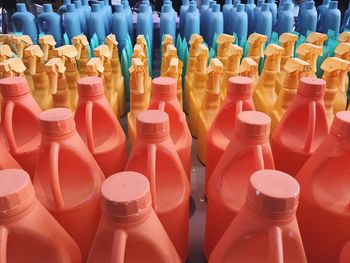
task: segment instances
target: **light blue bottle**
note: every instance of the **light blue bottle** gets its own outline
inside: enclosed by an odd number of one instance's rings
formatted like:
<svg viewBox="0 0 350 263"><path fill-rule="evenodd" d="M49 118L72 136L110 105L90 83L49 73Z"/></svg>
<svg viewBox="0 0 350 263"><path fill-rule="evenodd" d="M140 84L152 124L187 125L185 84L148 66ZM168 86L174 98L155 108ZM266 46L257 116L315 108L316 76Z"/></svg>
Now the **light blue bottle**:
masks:
<svg viewBox="0 0 350 263"><path fill-rule="evenodd" d="M342 33L346 28L349 28L350 24L350 1L349 4L348 8L345 13L344 16L341 28Z"/></svg>
<svg viewBox="0 0 350 263"><path fill-rule="evenodd" d="M263 0L258 0L257 3L256 8L254 10L254 32L256 32L257 26L258 17L259 17L261 11L262 5L266 2Z"/></svg>
<svg viewBox="0 0 350 263"><path fill-rule="evenodd" d="M106 32L107 36L109 34L111 30L112 16L112 8L109 3L109 0L102 0L104 1L104 5L106 10L107 15L108 13L108 18L109 32Z"/></svg>
<svg viewBox="0 0 350 263"><path fill-rule="evenodd" d="M93 4L92 6L92 10L89 21L88 20L89 30L89 34L91 38L95 33L97 37L99 44L103 44L106 36L105 25L105 20L100 17L106 14L105 13L102 9L101 11L101 7L100 3L98 4Z"/></svg>
<svg viewBox="0 0 350 263"><path fill-rule="evenodd" d="M150 11L150 6L146 4L141 4L140 6L140 10L137 16L137 35L139 35L143 34L145 38L148 36L152 46L153 40L153 21L152 14L148 11Z"/></svg>
<svg viewBox="0 0 350 263"><path fill-rule="evenodd" d="M298 32L303 35L306 36L307 31L312 31L310 32L316 31L317 27L317 12L315 6L315 2L313 1L308 1L303 9L299 22L299 30Z"/></svg>
<svg viewBox="0 0 350 263"><path fill-rule="evenodd" d="M75 8L75 5L73 4L68 4L64 19L65 21L64 25L64 29L70 41L73 37L82 34L81 26L80 21L80 17L78 13Z"/></svg>
<svg viewBox="0 0 350 263"><path fill-rule="evenodd" d="M261 8L261 10L259 13L256 22L257 20L256 28L255 32L265 35L270 39L272 31L272 14L269 9L269 5L268 3L264 3Z"/></svg>
<svg viewBox="0 0 350 263"><path fill-rule="evenodd" d="M256 7L255 3L254 5L254 0L248 0L246 5L245 6L245 12L247 13L248 17L248 34L250 35L254 30L254 10Z"/></svg>
<svg viewBox="0 0 350 263"><path fill-rule="evenodd" d="M298 15L296 19L296 29L299 33L300 27L300 23L301 17L305 9L305 7L308 1L309 2L314 0L303 0L299 6L299 11Z"/></svg>
<svg viewBox="0 0 350 263"><path fill-rule="evenodd" d="M122 53L121 52L124 48L126 44L126 40L128 35L128 27L126 14L124 10L124 8L122 4L117 4L115 7L115 12L112 17L112 32L116 37L117 42L118 40L118 49L120 54Z"/></svg>
<svg viewBox="0 0 350 263"><path fill-rule="evenodd" d="M81 0L82 6L85 13L86 20L86 24L88 24L88 20L90 17L91 12L91 8L88 3L88 0Z"/></svg>
<svg viewBox="0 0 350 263"><path fill-rule="evenodd" d="M162 39L163 35L166 34L170 34L175 41L176 37L176 19L173 14L173 10L170 4L169 3L165 3L162 8L160 18L160 39Z"/></svg>
<svg viewBox="0 0 350 263"><path fill-rule="evenodd" d="M58 12L61 16L64 12L65 14L67 10L67 5L70 4L71 4L71 0L63 0L63 4L59 7Z"/></svg>
<svg viewBox="0 0 350 263"><path fill-rule="evenodd" d="M39 33L42 33L46 35L51 35L54 37L57 46L61 46L63 43L63 31L62 26L61 19L60 15L54 12L53 13L52 5L50 4L44 4L43 7L43 13L42 13L38 16L37 23L38 25Z"/></svg>
<svg viewBox="0 0 350 263"><path fill-rule="evenodd" d="M122 0L121 4L122 2L124 9L124 11L126 16L128 27L128 33L131 39L133 39L133 26L132 17L132 13L128 0Z"/></svg>
<svg viewBox="0 0 350 263"><path fill-rule="evenodd" d="M85 34L86 36L87 32L87 23L85 11L80 0L76 0L78 1L74 1L75 9L79 16L81 29L84 35Z"/></svg>
<svg viewBox="0 0 350 263"><path fill-rule="evenodd" d="M231 23L230 20L231 15L231 11L233 7L232 0L225 0L225 4L223 6L222 11L224 19L224 33L229 34L230 32Z"/></svg>
<svg viewBox="0 0 350 263"><path fill-rule="evenodd" d="M185 25L186 14L187 14L189 7L189 0L182 0L182 4L180 8L180 14L179 29L181 37L184 37Z"/></svg>
<svg viewBox="0 0 350 263"><path fill-rule="evenodd" d="M207 30L205 24L207 21L207 12L209 8L209 5L210 1L208 0L203 0L202 4L200 8L200 31L201 35L205 38L205 34Z"/></svg>
<svg viewBox="0 0 350 263"><path fill-rule="evenodd" d="M17 4L16 5L16 11L17 12L12 15L11 20L14 32L20 32L24 34L25 35L29 35L34 43L36 44L37 43L38 33L37 27L34 15L30 12L27 11L26 6L24 3L19 3Z"/></svg>
<svg viewBox="0 0 350 263"><path fill-rule="evenodd" d="M189 5L189 9L186 16L185 22L184 35L188 43L192 34L200 34L200 15L195 1L191 1Z"/></svg>
<svg viewBox="0 0 350 263"><path fill-rule="evenodd" d="M323 0L323 3L317 7L318 18L317 27L317 31L319 32L323 32L323 27L322 29L324 22L324 17L325 13L328 9L330 1L331 0Z"/></svg>
<svg viewBox="0 0 350 263"><path fill-rule="evenodd" d="M101 14L104 24L104 26L105 34L108 35L110 31L110 22L108 14L108 11L105 5L105 3L106 2L102 1L97 2L100 4L100 11L99 11Z"/></svg>
<svg viewBox="0 0 350 263"><path fill-rule="evenodd" d="M231 21L231 26L233 33L235 33L237 37L238 44L242 43L241 42L246 40L248 35L248 16L246 12L244 10L244 4L238 4L237 3L235 16L232 16Z"/></svg>
<svg viewBox="0 0 350 263"><path fill-rule="evenodd" d="M164 2L163 6L166 5L170 5L172 14L174 17L176 21L177 14L175 10L173 9L172 2L171 0L164 0Z"/></svg>
<svg viewBox="0 0 350 263"><path fill-rule="evenodd" d="M277 24L277 31L279 35L280 35L286 32L293 32L294 20L294 5L290 2L284 2L283 7L278 13Z"/></svg>
<svg viewBox="0 0 350 263"><path fill-rule="evenodd" d="M341 13L339 9L338 8L338 1L332 1L329 3L329 7L328 9L325 13L324 24L322 28L323 28L323 33L327 33L329 29L334 31L336 36L340 35L339 34L341 17Z"/></svg>
<svg viewBox="0 0 350 263"><path fill-rule="evenodd" d="M239 3L240 4L241 4L241 0L234 0L233 6L234 6L235 9Z"/></svg>
<svg viewBox="0 0 350 263"><path fill-rule="evenodd" d="M273 25L274 26L276 24L277 20L277 3L276 5L275 0L268 0L269 8L270 12L272 13Z"/></svg>
<svg viewBox="0 0 350 263"><path fill-rule="evenodd" d="M213 40L215 34L219 35L223 33L223 23L224 23L223 19L223 15L221 11L220 10L220 5L218 4L213 4L211 18L209 24L209 28L208 41L207 43L211 48Z"/></svg>

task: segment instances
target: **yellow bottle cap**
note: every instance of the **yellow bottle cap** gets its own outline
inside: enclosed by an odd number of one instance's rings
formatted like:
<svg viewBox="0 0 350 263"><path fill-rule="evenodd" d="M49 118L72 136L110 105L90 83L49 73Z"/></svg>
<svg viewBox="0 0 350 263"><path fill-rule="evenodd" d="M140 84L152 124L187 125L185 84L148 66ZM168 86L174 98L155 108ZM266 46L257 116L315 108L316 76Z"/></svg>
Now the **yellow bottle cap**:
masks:
<svg viewBox="0 0 350 263"><path fill-rule="evenodd" d="M334 51L336 57L350 61L350 43L344 42L338 44Z"/></svg>
<svg viewBox="0 0 350 263"><path fill-rule="evenodd" d="M265 60L264 69L275 70L273 71L280 72L280 66L281 58L284 52L284 48L278 45L274 44L269 44L266 49L265 52L266 59Z"/></svg>
<svg viewBox="0 0 350 263"><path fill-rule="evenodd" d="M258 73L258 64L252 59L247 57L243 59L240 66L239 67L239 71L241 76L246 76L253 75Z"/></svg>
<svg viewBox="0 0 350 263"><path fill-rule="evenodd" d="M86 72L89 76L93 76L95 74L98 76L102 75L104 72L104 67L102 62L100 58L96 57L92 58L91 58L86 65Z"/></svg>
<svg viewBox="0 0 350 263"><path fill-rule="evenodd" d="M251 52L254 50L255 55L262 57L264 56L264 46L268 39L267 36L260 34L256 33L252 33L248 38L247 42L250 46L249 47L249 52Z"/></svg>
<svg viewBox="0 0 350 263"><path fill-rule="evenodd" d="M166 51L164 55L166 57L177 57L177 51L176 47L172 44L169 44L166 49Z"/></svg>
<svg viewBox="0 0 350 263"><path fill-rule="evenodd" d="M6 44L2 44L4 45L0 45L0 57L4 59L1 60L5 60L9 58L13 57L14 53L12 51L10 46Z"/></svg>
<svg viewBox="0 0 350 263"><path fill-rule="evenodd" d="M31 75L35 75L36 71L36 64L37 60L41 60L43 58L44 54L39 45L32 45L30 46L24 50L24 58L28 59L28 64L30 72Z"/></svg>
<svg viewBox="0 0 350 263"><path fill-rule="evenodd" d="M293 57L294 55L294 46L298 39L298 36L294 34L290 33L283 33L279 38L279 42L282 47L284 48L284 56Z"/></svg>
<svg viewBox="0 0 350 263"><path fill-rule="evenodd" d="M84 49L87 53L87 48L89 44L89 43L86 36L84 35L79 35L72 38L72 42L74 46L77 50L78 53L77 58L78 59L80 59L82 50Z"/></svg>
<svg viewBox="0 0 350 263"><path fill-rule="evenodd" d="M318 46L323 47L324 43L328 38L329 37L325 34L317 32L311 32L308 36L306 40L307 43L313 44Z"/></svg>
<svg viewBox="0 0 350 263"><path fill-rule="evenodd" d="M0 75L4 77L17 76L22 76L26 68L21 59L19 58L10 58L0 63Z"/></svg>
<svg viewBox="0 0 350 263"><path fill-rule="evenodd" d="M343 43L344 42L350 43L350 32L342 32L339 36L338 40Z"/></svg>
<svg viewBox="0 0 350 263"><path fill-rule="evenodd" d="M190 48L190 56L195 56L195 51L198 46L199 45L203 43L204 41L202 36L201 35L193 34L192 34L189 42Z"/></svg>
<svg viewBox="0 0 350 263"><path fill-rule="evenodd" d="M322 53L322 47L312 44L308 43L304 43L300 45L299 45L296 51L296 53L298 56L300 58L310 63L310 64L314 73L317 69L316 65L318 56L320 56Z"/></svg>
<svg viewBox="0 0 350 263"><path fill-rule="evenodd" d="M45 65L45 70L49 77L50 84L51 88L51 93L56 95L58 82L58 77L63 75L65 73L66 69L62 60L63 59L57 58L51 58Z"/></svg>
<svg viewBox="0 0 350 263"><path fill-rule="evenodd" d="M211 84L210 81L207 89L211 89L212 90L217 94L221 93L220 92L221 84L223 73L223 65L219 59L218 58L214 58L210 60L209 68L208 66L207 72L209 76L209 80L212 80Z"/></svg>
<svg viewBox="0 0 350 263"><path fill-rule="evenodd" d="M350 62L347 61L336 57L327 57L322 64L321 67L322 70L329 73L337 71L347 72L350 71Z"/></svg>
<svg viewBox="0 0 350 263"><path fill-rule="evenodd" d="M99 57L104 64L106 62L104 61L111 59L112 55L108 46L106 45L101 45L97 47L96 47L93 52L95 57Z"/></svg>
<svg viewBox="0 0 350 263"><path fill-rule="evenodd" d="M19 36L13 36L12 41L15 46L16 46L17 56L22 59L23 57L23 53L24 49L33 44L32 40L31 39L28 35L23 35Z"/></svg>
<svg viewBox="0 0 350 263"><path fill-rule="evenodd" d="M310 72L311 70L311 65L307 62L301 59L297 58L289 58L284 67L284 70L289 73L297 72L301 73L306 72Z"/></svg>
<svg viewBox="0 0 350 263"><path fill-rule="evenodd" d="M62 59L65 64L66 60L73 61L77 58L78 54L78 52L76 48L72 45L65 45L54 49L53 52L53 54L54 56Z"/></svg>
<svg viewBox="0 0 350 263"><path fill-rule="evenodd" d="M139 92L143 94L144 92L144 83L143 83L145 72L145 66L143 62L142 62L140 58L132 58L132 63L130 68L129 69L130 75L134 75L137 81L136 82L137 87L136 88Z"/></svg>

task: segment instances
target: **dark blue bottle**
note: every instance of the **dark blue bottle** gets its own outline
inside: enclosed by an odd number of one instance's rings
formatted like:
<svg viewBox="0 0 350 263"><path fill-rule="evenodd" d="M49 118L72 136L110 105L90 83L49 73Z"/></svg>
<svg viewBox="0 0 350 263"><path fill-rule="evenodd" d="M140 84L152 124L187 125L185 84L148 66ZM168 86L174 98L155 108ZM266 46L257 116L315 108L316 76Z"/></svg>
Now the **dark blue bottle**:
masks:
<svg viewBox="0 0 350 263"><path fill-rule="evenodd" d="M70 4L71 4L71 0L63 0L63 4L59 7L58 12L61 16L62 14L67 12L67 5Z"/></svg>
<svg viewBox="0 0 350 263"><path fill-rule="evenodd" d="M146 4L141 4L140 6L140 10L137 16L137 35L144 35L145 39L148 35L152 46L153 40L153 21L152 14L148 11L150 11L150 6Z"/></svg>
<svg viewBox="0 0 350 263"><path fill-rule="evenodd" d="M195 1L191 1L189 5L189 8L186 17L185 22L184 35L188 43L192 34L200 34L200 15Z"/></svg>
<svg viewBox="0 0 350 263"><path fill-rule="evenodd" d="M77 1L74 1L75 8L77 13L78 13L80 19L80 23L81 29L83 33L83 34L87 35L87 25L86 14L84 9L80 0L75 0Z"/></svg>
<svg viewBox="0 0 350 263"><path fill-rule="evenodd" d="M115 7L115 12L112 17L112 32L116 37L117 42L118 40L118 49L120 53L124 48L125 46L128 33L127 17L124 11L124 8L122 4L117 4Z"/></svg>
<svg viewBox="0 0 350 263"><path fill-rule="evenodd" d="M122 2L124 9L124 13L125 11L128 27L128 33L131 39L133 39L133 26L132 17L132 13L128 0L122 0Z"/></svg>
<svg viewBox="0 0 350 263"><path fill-rule="evenodd" d="M180 14L179 29L181 37L184 37L185 25L186 14L187 14L189 7L189 0L182 0L182 4L180 8Z"/></svg>
<svg viewBox="0 0 350 263"><path fill-rule="evenodd" d="M101 5L99 4L93 4L92 6L92 10L91 15L89 21L89 27L90 39L95 33L97 37L99 44L103 44L106 36L105 25L105 20L100 18L106 13L102 10L101 9Z"/></svg>
<svg viewBox="0 0 350 263"><path fill-rule="evenodd" d="M231 26L233 33L235 33L238 39L237 38L238 42L239 45L242 41L247 39L248 31L248 16L246 12L244 10L244 4L239 4L236 6L236 10L235 17L234 15L231 19Z"/></svg>
<svg viewBox="0 0 350 263"><path fill-rule="evenodd" d="M284 2L283 4L283 8L278 12L277 27L277 31L279 35L280 35L286 32L291 32L293 31L294 23L294 5L290 2Z"/></svg>
<svg viewBox="0 0 350 263"><path fill-rule="evenodd" d="M324 17L325 13L328 9L330 1L331 0L323 0L323 3L317 7L318 18L317 27L317 31L319 32L323 32L323 27L322 29L324 22Z"/></svg>
<svg viewBox="0 0 350 263"><path fill-rule="evenodd" d="M254 10L254 32L256 32L257 28L257 24L258 18L260 14L262 6L265 2L264 0L258 0L257 3L256 8Z"/></svg>
<svg viewBox="0 0 350 263"><path fill-rule="evenodd" d="M345 31L343 30L350 27L350 2L348 8L346 11L344 15L343 22L342 21L341 31Z"/></svg>
<svg viewBox="0 0 350 263"><path fill-rule="evenodd" d="M298 22L299 26L299 30L298 32L306 37L307 31L316 31L317 27L317 12L315 6L315 2L313 1L310 1L306 2L301 14L300 19Z"/></svg>
<svg viewBox="0 0 350 263"><path fill-rule="evenodd" d="M206 13L209 8L209 0L203 0L202 3L202 5L200 7L200 32L203 37L204 37L206 30L204 24L205 26L206 20Z"/></svg>
<svg viewBox="0 0 350 263"><path fill-rule="evenodd" d="M52 5L50 4L44 4L43 7L43 13L41 13L38 17L37 21L38 25L39 33L42 33L46 35L52 35L54 38L58 47L62 45L63 43L63 31L62 26L61 19L60 15L54 12L53 13Z"/></svg>
<svg viewBox="0 0 350 263"><path fill-rule="evenodd" d="M329 29L330 30L333 30L337 37L339 34L341 17L341 13L339 9L338 8L338 1L332 1L329 3L329 7L328 9L325 13L324 23L322 32L327 33Z"/></svg>
<svg viewBox="0 0 350 263"><path fill-rule="evenodd" d="M224 19L224 33L229 34L230 32L231 23L230 20L231 15L231 11L233 7L232 0L225 0L225 4L223 6L222 11Z"/></svg>
<svg viewBox="0 0 350 263"><path fill-rule="evenodd" d="M256 7L255 3L254 5L254 0L248 0L246 5L245 6L245 12L247 13L248 17L248 34L250 35L254 30L254 10Z"/></svg>
<svg viewBox="0 0 350 263"><path fill-rule="evenodd" d="M34 43L36 44L37 43L38 33L37 27L34 15L31 13L27 11L26 6L24 3L20 3L16 4L16 13L13 14L11 18L12 25L13 27L13 31L17 32L21 32L25 35L29 35Z"/></svg>
<svg viewBox="0 0 350 263"><path fill-rule="evenodd" d="M256 20L257 21L256 25L256 29L255 32L265 35L270 39L272 31L272 14L269 9L269 5L268 3L264 3L261 8L261 11L260 11Z"/></svg>
<svg viewBox="0 0 350 263"><path fill-rule="evenodd" d="M75 8L75 5L73 4L69 4L68 3L67 8L64 18L64 29L70 41L73 37L82 34L81 26L80 21L80 17L78 13Z"/></svg>
<svg viewBox="0 0 350 263"><path fill-rule="evenodd" d="M174 41L176 38L176 17L174 17L173 12L174 11L172 7L169 3L165 3L162 8L161 12L160 21L160 40L161 40L164 34L170 34Z"/></svg>
<svg viewBox="0 0 350 263"><path fill-rule="evenodd" d="M303 0L299 6L299 11L298 15L296 19L296 31L298 31L299 33L300 27L300 23L301 17L305 9L305 7L308 1L309 2L314 0Z"/></svg>
<svg viewBox="0 0 350 263"><path fill-rule="evenodd" d="M90 17L91 11L91 7L89 5L88 0L81 0L82 6L85 13L86 20L86 24L88 24L88 20Z"/></svg>
<svg viewBox="0 0 350 263"><path fill-rule="evenodd" d="M274 26L276 24L277 20L277 4L276 6L275 0L268 0L269 8L270 12L272 13L273 25Z"/></svg>
<svg viewBox="0 0 350 263"><path fill-rule="evenodd" d="M217 35L219 35L223 33L223 15L221 11L220 10L220 5L218 4L213 4L211 17L208 27L209 25L208 43L207 41L208 46L212 46L214 36Z"/></svg>

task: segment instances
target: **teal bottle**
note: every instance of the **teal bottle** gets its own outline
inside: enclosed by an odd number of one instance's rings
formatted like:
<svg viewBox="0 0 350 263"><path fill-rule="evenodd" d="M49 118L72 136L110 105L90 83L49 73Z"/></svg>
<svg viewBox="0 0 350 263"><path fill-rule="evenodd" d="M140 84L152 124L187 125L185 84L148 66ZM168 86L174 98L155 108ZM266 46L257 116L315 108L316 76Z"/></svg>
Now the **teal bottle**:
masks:
<svg viewBox="0 0 350 263"><path fill-rule="evenodd" d="M238 44L239 44L243 41L241 40L246 40L248 35L248 16L246 12L244 10L244 4L238 4L237 3L235 16L232 16L231 21L232 34L233 33L235 33L237 37Z"/></svg>
<svg viewBox="0 0 350 263"><path fill-rule="evenodd" d="M170 34L175 41L176 37L176 18L174 15L174 11L172 7L169 3L164 3L164 4L161 11L160 20L160 40L162 40L163 35L166 34Z"/></svg>
<svg viewBox="0 0 350 263"><path fill-rule="evenodd" d="M133 27L132 16L132 12L130 7L129 2L128 0L122 0L122 2L126 16L128 28L128 33L132 41L133 37Z"/></svg>
<svg viewBox="0 0 350 263"><path fill-rule="evenodd" d="M182 0L182 4L180 8L180 14L179 29L181 37L184 37L185 27L185 21L186 17L189 7L189 0Z"/></svg>
<svg viewBox="0 0 350 263"><path fill-rule="evenodd" d="M257 3L256 8L254 10L254 32L258 32L256 31L257 29L257 24L258 18L260 14L262 6L265 2L264 0L258 0Z"/></svg>
<svg viewBox="0 0 350 263"><path fill-rule="evenodd" d="M126 44L126 42L128 34L128 27L126 13L124 12L124 8L122 4L117 4L115 7L115 11L112 17L112 32L116 37L117 42L118 40L118 48L120 54L122 50L123 50Z"/></svg>
<svg viewBox="0 0 350 263"><path fill-rule="evenodd" d="M211 47L213 42L213 39L215 35L219 35L223 33L223 23L224 23L223 19L223 15L221 11L220 10L220 5L218 4L213 4L211 18L208 25L209 27L209 31L207 44Z"/></svg>
<svg viewBox="0 0 350 263"><path fill-rule="evenodd" d="M285 2L283 3L283 7L279 12L278 10L277 27L277 31L279 35L280 35L286 32L291 32L293 31L294 23L294 13L293 8L294 10L294 5L290 2Z"/></svg>
<svg viewBox="0 0 350 263"><path fill-rule="evenodd" d="M73 4L69 4L68 3L67 8L64 18L64 29L70 41L73 37L82 34L81 26L80 21L80 17L78 13L75 8L75 5Z"/></svg>
<svg viewBox="0 0 350 263"><path fill-rule="evenodd" d="M58 12L60 15L61 15L67 12L67 5L70 4L71 4L71 0L63 0L63 4L59 7Z"/></svg>
<svg viewBox="0 0 350 263"><path fill-rule="evenodd" d="M328 30L332 30L334 31L336 36L340 35L339 34L341 18L341 13L339 9L338 8L338 1L332 1L329 3L329 7L327 11L326 9L324 20L324 24L322 28L323 29L322 32L327 34Z"/></svg>
<svg viewBox="0 0 350 263"><path fill-rule="evenodd" d="M277 3L276 5L275 0L268 0L269 8L270 11L272 15L272 21L273 27L274 27L277 21Z"/></svg>
<svg viewBox="0 0 350 263"><path fill-rule="evenodd" d="M19 3L17 4L16 5L16 12L12 15L11 20L14 32L20 32L25 35L29 35L34 43L36 44L37 43L38 33L37 26L34 15L31 13L27 11L26 6L24 3Z"/></svg>
<svg viewBox="0 0 350 263"><path fill-rule="evenodd" d="M342 24L341 29L342 33L345 29L350 29L350 3L349 1L349 5L347 10L346 10L344 15Z"/></svg>
<svg viewBox="0 0 350 263"><path fill-rule="evenodd" d="M231 17L231 11L233 7L232 0L225 0L225 4L223 6L222 11L224 19L224 33L229 34L231 30L230 31L231 23L230 19Z"/></svg>
<svg viewBox="0 0 350 263"><path fill-rule="evenodd" d="M92 6L92 10L89 21L88 20L89 29L89 33L90 39L95 33L97 37L99 44L103 44L106 36L105 25L105 20L100 18L106 13L101 10L101 5L99 4L93 4Z"/></svg>
<svg viewBox="0 0 350 263"><path fill-rule="evenodd" d="M254 5L254 0L248 0L246 5L245 6L245 12L247 13L248 19L248 35L252 34L254 31L254 10L256 7L255 3Z"/></svg>
<svg viewBox="0 0 350 263"><path fill-rule="evenodd" d="M37 21L39 32L40 34L51 35L53 36L56 42L56 46L58 47L62 45L63 43L63 32L61 20L61 16L53 11L52 6L51 4L44 4L43 7L43 13L41 13L38 17Z"/></svg>
<svg viewBox="0 0 350 263"><path fill-rule="evenodd" d="M329 6L330 0L323 0L323 3L317 7L317 12L318 16L317 23L317 31L319 32L323 32L323 28L325 12L327 11Z"/></svg>
<svg viewBox="0 0 350 263"><path fill-rule="evenodd" d="M185 25L184 32L185 30L184 35L187 41L188 43L190 39L192 34L200 34L200 16L199 11L197 8L196 2L195 1L191 1L189 5L189 9L186 15Z"/></svg>
<svg viewBox="0 0 350 263"><path fill-rule="evenodd" d="M264 3L262 6L256 21L257 21L256 26L256 30L255 30L257 33L265 35L270 39L272 31L272 14L269 9L269 5L268 3Z"/></svg>
<svg viewBox="0 0 350 263"><path fill-rule="evenodd" d="M312 32L317 30L317 12L315 6L315 2L313 1L309 1L307 2L306 2L301 14L300 19L298 22L299 26L298 25L299 29L298 32L303 35L306 36L307 32L310 31Z"/></svg>
<svg viewBox="0 0 350 263"><path fill-rule="evenodd" d="M209 0L203 0L202 3L202 5L200 7L200 33L203 37L205 36L206 28L205 24L206 22L206 13L209 8ZM187 41L189 41L188 38Z"/></svg>
<svg viewBox="0 0 350 263"><path fill-rule="evenodd" d="M81 29L83 33L83 34L87 35L87 24L86 13L84 9L80 0L75 0L77 1L74 1L75 8L77 13L78 13L80 19L80 23Z"/></svg>
<svg viewBox="0 0 350 263"><path fill-rule="evenodd" d="M151 45L153 45L153 22L152 13L150 13L150 6L142 3L140 6L140 10L137 16L137 35L144 35L144 37L148 36L148 37L150 41Z"/></svg>

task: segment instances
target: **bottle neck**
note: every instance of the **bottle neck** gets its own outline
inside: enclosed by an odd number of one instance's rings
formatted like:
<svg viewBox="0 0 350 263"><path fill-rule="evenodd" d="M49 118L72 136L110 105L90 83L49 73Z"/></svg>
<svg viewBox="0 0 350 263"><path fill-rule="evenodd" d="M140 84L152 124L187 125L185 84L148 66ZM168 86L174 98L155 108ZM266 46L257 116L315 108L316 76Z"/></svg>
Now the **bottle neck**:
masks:
<svg viewBox="0 0 350 263"><path fill-rule="evenodd" d="M19 215L22 214L26 213L26 211L29 211L34 205L36 200L34 192L26 199L27 200L16 207L9 210L3 211L0 212L0 222L4 220L5 221L10 220Z"/></svg>
<svg viewBox="0 0 350 263"><path fill-rule="evenodd" d="M265 220L270 224L285 224L295 219L295 216L296 210L288 211L290 212L278 213L268 213L256 208L256 207L247 200L244 207L248 214L253 217L257 219L261 219L265 221Z"/></svg>
<svg viewBox="0 0 350 263"><path fill-rule="evenodd" d="M123 227L124 226L130 227L139 225L145 222L150 216L152 212L152 207L150 207L145 209L139 214L134 216L124 217L114 217L110 215L106 214L105 215L108 219L109 220L113 222L113 224Z"/></svg>

